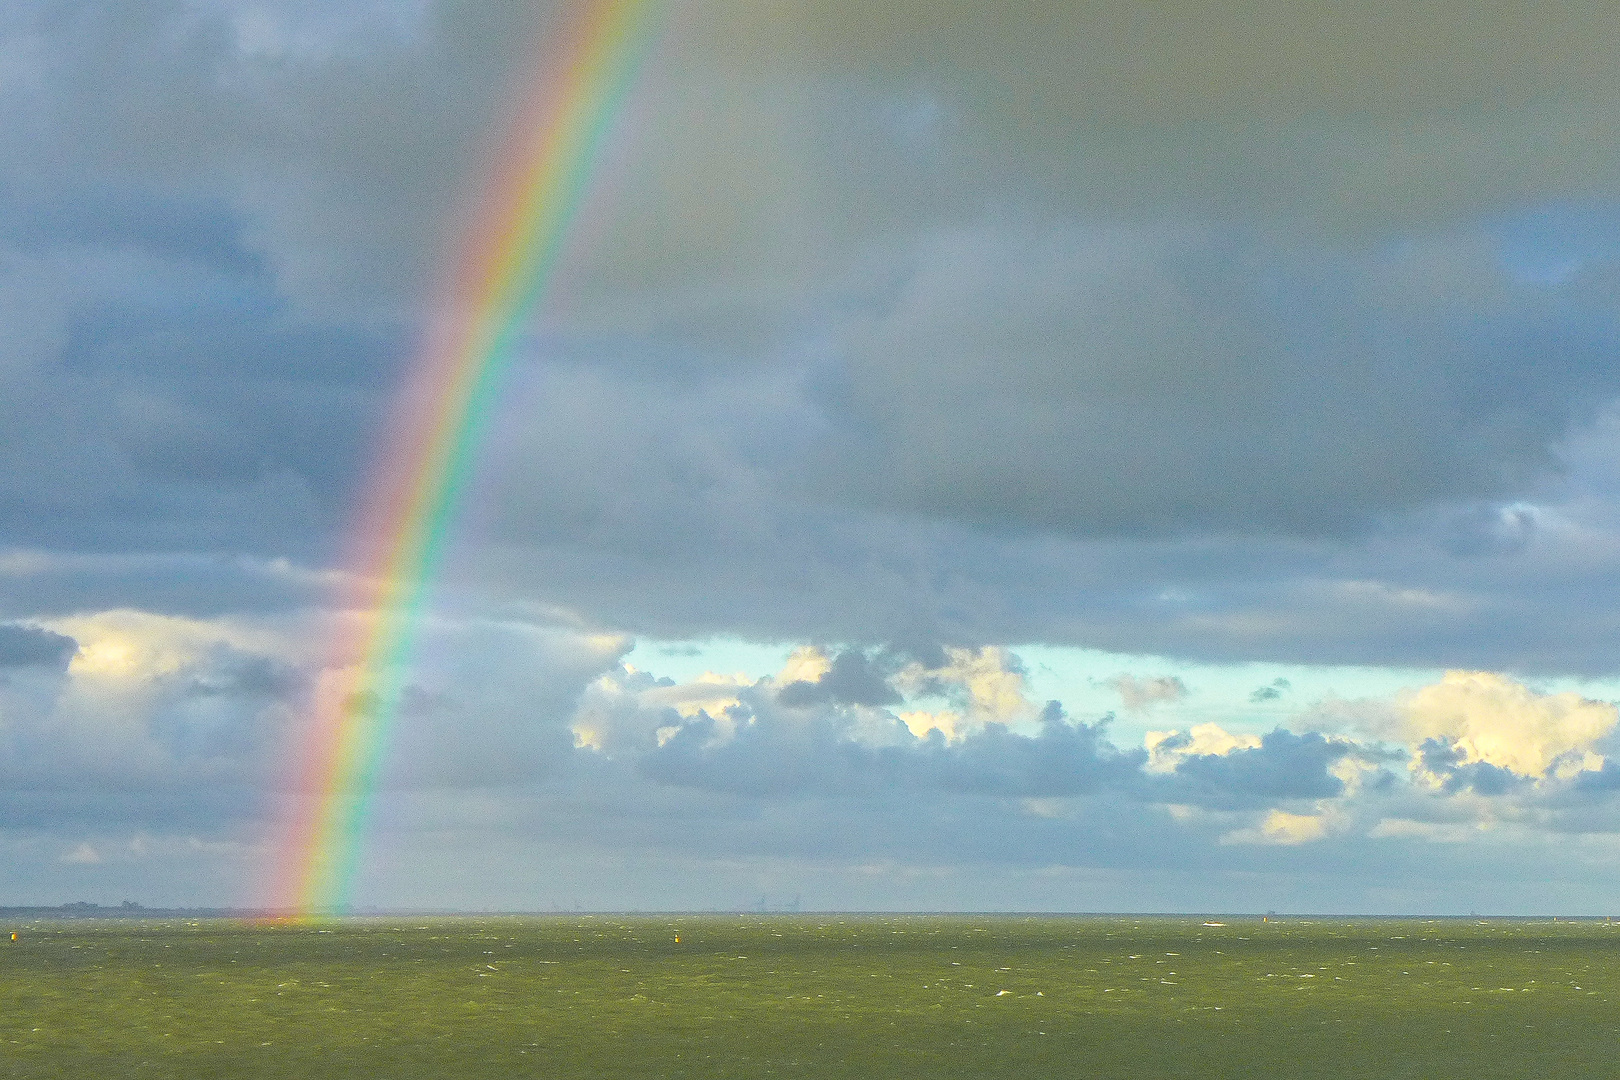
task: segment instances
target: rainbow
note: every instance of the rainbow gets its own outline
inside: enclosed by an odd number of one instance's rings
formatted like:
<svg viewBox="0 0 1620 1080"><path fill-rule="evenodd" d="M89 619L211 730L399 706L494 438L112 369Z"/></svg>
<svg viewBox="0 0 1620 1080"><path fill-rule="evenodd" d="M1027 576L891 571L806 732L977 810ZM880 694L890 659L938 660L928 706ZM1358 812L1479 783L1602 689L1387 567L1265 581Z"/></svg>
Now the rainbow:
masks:
<svg viewBox="0 0 1620 1080"><path fill-rule="evenodd" d="M494 161L491 183L468 241L454 264L441 318L429 333L377 454L368 495L357 520L339 605L348 615L330 645L328 663L311 705L310 730L270 882L271 909L283 915L305 916L346 910L384 747L401 698L423 609L505 369L556 264L568 227L584 196L598 152L650 44L653 0L586 0L567 40L562 62L544 65L550 77L534 86Z"/></svg>

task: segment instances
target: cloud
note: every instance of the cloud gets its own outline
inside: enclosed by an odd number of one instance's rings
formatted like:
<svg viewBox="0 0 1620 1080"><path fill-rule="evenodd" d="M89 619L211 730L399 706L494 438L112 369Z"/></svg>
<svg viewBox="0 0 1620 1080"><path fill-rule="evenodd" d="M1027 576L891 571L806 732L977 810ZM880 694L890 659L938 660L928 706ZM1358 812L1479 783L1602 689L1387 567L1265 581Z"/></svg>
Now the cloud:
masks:
<svg viewBox="0 0 1620 1080"><path fill-rule="evenodd" d="M832 660L830 666L813 681L799 679L785 684L778 693L778 700L785 706L802 707L828 701L873 706L897 704L902 700L901 696L889 683L884 674L875 668L865 653L857 650L842 650Z"/></svg>
<svg viewBox="0 0 1620 1080"><path fill-rule="evenodd" d="M1018 734L996 724L949 740L936 730L917 737L892 715L881 717L827 713L803 720L740 709L723 724L705 714L683 725L640 761L642 773L659 783L765 797L797 796L807 794L876 798L907 790L1011 798L1073 797L1106 788L1130 788L1142 755L1120 752L1107 741L1102 726L1073 723L1053 703L1033 735Z"/></svg>
<svg viewBox="0 0 1620 1080"><path fill-rule="evenodd" d="M1526 777L1568 776L1602 767L1604 759L1595 748L1615 728L1620 712L1612 703L1587 700L1574 693L1542 694L1505 676L1488 672L1451 671L1438 683L1420 689L1401 701L1404 736L1413 744L1424 743L1426 752L1421 760L1447 767L1480 764Z"/></svg>
<svg viewBox="0 0 1620 1080"><path fill-rule="evenodd" d="M692 735L681 726L695 720L706 726L703 745L718 745L760 721L887 745L937 733L949 741L960 740L992 727L1035 726L1045 722L1046 711L1026 696L1025 677L1018 659L1006 649L949 647L916 651L844 649L835 656L816 646L795 648L781 672L761 680L709 673L683 685L630 669L600 677L587 692L573 726L579 744L611 753L649 749L655 739L660 747L678 734Z"/></svg>
<svg viewBox="0 0 1620 1080"><path fill-rule="evenodd" d="M1243 809L1308 800L1329 800L1376 790L1390 751L1338 737L1276 730L1266 735L1231 734L1212 724L1198 725L1189 732L1149 732L1144 751L1122 751L1107 739L1107 720L1088 725L1070 719L1057 702L1049 702L1032 722L963 724L963 714L922 713L908 696L887 708L856 702L782 700L780 677L755 682L704 680L680 685L629 670L603 676L587 691L573 725L580 747L625 761L656 784L738 794L758 799L811 796L875 799L906 790L1044 800L1109 792L1123 801ZM954 678L957 692L992 671L1006 672L1004 657L957 651L951 663L922 680L915 664L905 682L915 694L951 693L940 681ZM823 653L800 650L789 663L787 671L832 670ZM1023 718L1030 705L1022 703L1011 712Z"/></svg>
<svg viewBox="0 0 1620 1080"><path fill-rule="evenodd" d="M692 2L676 5L597 169L536 319L515 338L383 771L378 834L449 855L420 881L474 882L457 860L481 844L500 873L540 862L534 844L575 844L578 867L680 851L675 883L755 859L864 860L903 875L1049 863L1061 873L1251 873L1305 857L1351 881L1377 881L1395 844L1459 834L1491 844L1613 833L1613 709L1490 675L1452 677L1401 702L1290 704L1278 682L1254 691L1272 732L1190 716L1132 749L1036 695L1015 643L1036 641L1182 659L1496 667L1540 675L1613 674L1620 570L1620 369L1614 358L1620 138L1610 99L1614 30L1596 5L1234 7L1207 0L1132 6ZM0 10L0 448L0 843L44 881L84 837L113 864L123 835L250 846L324 670L318 648L332 573L390 396L436 304L433 281L477 210L481 169L517 86L548 69L544 46L567 4L41 1ZM776 676L672 680L625 669L620 634L810 643ZM1205 705L1172 678L1120 677L1123 709ZM1413 857L1408 883L1501 869L1479 846L1440 867Z"/></svg>
<svg viewBox="0 0 1620 1080"><path fill-rule="evenodd" d="M1139 679L1128 674L1119 674L1106 683L1118 691L1125 709L1132 712L1141 712L1159 703L1179 701L1187 696L1187 688L1179 677L1167 676Z"/></svg>
<svg viewBox="0 0 1620 1080"><path fill-rule="evenodd" d="M80 647L73 638L29 625L0 623L0 668L35 666L58 666L67 664Z"/></svg>
<svg viewBox="0 0 1620 1080"><path fill-rule="evenodd" d="M906 873L976 864L1108 867L1131 875L1173 865L1219 877L1304 845L1352 866L1364 836L1395 844L1467 834L1484 843L1518 819L1552 829L1615 829L1602 799L1564 803L1522 778L1490 795L1491 766L1467 765L1450 743L1418 748L1424 770L1455 778L1434 788L1386 768L1398 751L1323 733L1276 730L1259 737L1210 725L1150 735L1144 749L1122 749L1110 741L1107 722L1078 722L1058 705L1029 702L1018 656L1000 649L797 648L781 672L760 679L710 673L681 682L623 666L628 639L550 624L440 616L429 618L376 791L374 843L383 867L453 846L512 859L561 835L558 866L662 859L700 876L773 858L825 865L874 860ZM87 661L25 669L0 688L4 771L0 839L33 837L50 848L38 874L81 843L136 874L121 838L147 837L160 858L138 860L144 875L246 865L271 807L293 795L274 764L300 743L301 703L322 673L301 622L180 619L124 609L79 616L71 624ZM864 676L880 674L901 700L876 706L834 696L784 704L782 689L822 681L845 653L862 656ZM902 717L924 703L933 712L955 711L965 722L950 734L934 726L915 735ZM1573 784L1594 783L1603 773L1583 772Z"/></svg>
<svg viewBox="0 0 1620 1080"><path fill-rule="evenodd" d="M1285 691L1291 688L1291 682L1285 678L1278 678L1268 685L1258 688L1250 694L1249 701L1256 704L1280 699Z"/></svg>
<svg viewBox="0 0 1620 1080"><path fill-rule="evenodd" d="M1596 378L1603 398L1620 388L1620 374L1596 340L1579 333L1550 350L1536 344L1529 328L1556 320L1544 289L1515 282L1484 237L1435 238L1390 251L1352 255L1282 251L1260 237L1144 226L1041 231L1024 237L1005 227L965 228L922 241L913 270L882 313L849 328L845 368L823 407L843 436L825 447L819 493L1002 529L1024 526L1087 536L1172 536L1206 531L1296 535L1353 534L1379 514L1413 511L1435 503L1512 496L1559 467L1546 445L1588 412L1579 387ZM1461 303L1493 327L1467 334L1446 312ZM1403 326L1399 340L1377 334L1380 319ZM884 470L856 469L855 457L889 463ZM1274 270L1293 285L1262 284ZM1543 356L1533 371L1522 358Z"/></svg>
<svg viewBox="0 0 1620 1080"><path fill-rule="evenodd" d="M875 9L839 0L782 11L731 2L696 6L690 35L679 40L696 62L795 75L929 91L942 103L949 148L963 148L965 181L1020 173L1058 197L1118 214L1160 211L1293 214L1349 222L1425 219L1478 209L1530 192L1611 191L1616 129L1604 112L1606 49L1615 33L1591 4L1508 2L1481 14L1456 3L1396 11L1368 0L1309 10L1275 2L1238 8L1211 0L1189 0L1149 9L1140 5L1050 4L1016 9L906 3ZM1592 145L1578 149L1559 144L1554 132L1591 130ZM1336 181L1313 191L1307 178L1326 174Z"/></svg>
<svg viewBox="0 0 1620 1080"><path fill-rule="evenodd" d="M95 847L86 841L80 843L62 855L60 861L67 864L80 865L94 865L102 862L102 857Z"/></svg>
<svg viewBox="0 0 1620 1080"><path fill-rule="evenodd" d="M1209 724L1189 733L1150 733L1149 746L1161 774L1168 760L1175 764L1163 777L1164 801L1215 806L1243 806L1280 800L1329 799L1343 795L1347 786L1337 767L1344 758L1364 759L1374 764L1384 756L1374 748L1364 748L1351 741L1309 732L1298 735L1280 728L1260 737L1230 736Z"/></svg>
<svg viewBox="0 0 1620 1080"><path fill-rule="evenodd" d="M831 796L879 799L906 790L1017 798L1072 797L1105 788L1131 790L1146 755L1118 750L1106 739L1106 724L1075 723L1055 701L1038 708L1023 695L1022 673L1015 657L1003 650L948 647L922 661L886 650L845 650L840 656L861 656L860 666L849 665L867 691L876 664L892 671L882 698L893 709L840 694L808 694L803 690L836 675L838 661L815 647L795 650L781 674L752 682L708 677L681 685L630 669L600 677L585 693L573 723L577 744L588 751L631 763L642 776L660 785L731 793L756 798ZM929 712L916 707L918 700L942 699L954 707Z"/></svg>
<svg viewBox="0 0 1620 1080"><path fill-rule="evenodd" d="M1230 734L1213 722L1194 726L1188 732L1172 731L1151 731L1146 734L1144 742L1149 755L1149 768L1156 772L1174 772L1184 760L1190 757L1223 756L1236 750L1260 748L1263 738L1252 734Z"/></svg>
<svg viewBox="0 0 1620 1080"><path fill-rule="evenodd" d="M1467 750L1458 743L1441 738L1431 738L1423 742L1413 760L1413 766L1417 773L1447 793L1468 791L1485 796L1503 796L1532 783L1531 778L1483 760L1467 761ZM1587 770L1581 770L1580 777L1587 776Z"/></svg>
<svg viewBox="0 0 1620 1080"><path fill-rule="evenodd" d="M904 24L843 4L765 15L707 3L684 6L611 146L549 305L519 347L470 500L468 549L449 572L474 590L570 606L600 624L670 638L726 633L764 640L1054 642L1175 656L1514 666L1527 671L1603 670L1610 648L1602 587L1565 597L1559 568L1610 549L1600 511L1559 522L1557 474L1607 461L1601 438L1575 458L1559 447L1614 386L1607 259L1617 232L1592 205L1538 210L1533 176L1508 208L1452 183L1467 211L1426 214L1422 230L1379 218L1394 171L1344 166L1352 146L1405 156L1414 182L1455 160L1417 153L1390 132L1461 123L1449 112L1368 114L1359 69L1346 62L1332 91L1303 77L1304 35L1279 34L1273 104L1320 95L1344 138L1240 121L1261 88L1230 81L1248 32L1208 40L1188 28L1243 25L1232 13L1189 6L1162 31L1169 56L1198 46L1211 97L1171 93L1188 75L1132 36L1118 44L1143 92L1127 94L1075 58L1120 31L1106 11L917 14ZM412 349L438 252L452 248L484 138L550 9L431 2L405 18L376 6L102 4L84 26L35 4L8 11L2 33L32 59L10 78L0 255L9 355L0 358L0 540L9 548L195 558L189 574L93 571L34 576L8 618L129 605L192 615L309 601L230 572L236 555L329 569L391 391ZM1467 31L1401 25L1460 71L1489 42ZM1522 62L1559 87L1589 84L1557 50ZM1365 193L1362 226L1321 228L1321 200L1352 202ZM1526 275L1523 251L1571 248L1560 274ZM907 43L901 68L868 49L868 34ZM1385 15L1360 7L1346 21L1388 38ZM1277 183L1238 214L1208 206ZM955 19L985 28L969 57ZM1423 65L1393 66L1442 97ZM1028 94L982 97L988 85L1027 85ZM703 27L730 26L718 55ZM1470 185L1507 174L1469 166ZM1160 181L1116 184L1132 168Z"/></svg>
<svg viewBox="0 0 1620 1080"><path fill-rule="evenodd" d="M945 647L936 665L916 659L897 672L892 683L904 692L911 706L898 715L912 734L920 738L935 730L951 741L984 730L985 726L1027 723L1042 715L1040 708L1026 696L1025 675L1016 657L1006 649L990 646L979 648ZM947 707L929 709L915 706L930 699L942 699Z"/></svg>
<svg viewBox="0 0 1620 1080"><path fill-rule="evenodd" d="M140 829L162 839L186 836L259 843L278 807L301 794L292 788L297 757L311 743L309 701L330 674L319 644L333 633L353 634L354 613L200 620L120 608L50 621L80 644L71 661L12 669L0 684L0 833L91 829L97 835ZM631 647L627 639L541 624L489 620L429 618L421 628L420 649L375 782L383 800L396 793L531 786L565 764L574 744L567 724L586 686Z"/></svg>
<svg viewBox="0 0 1620 1080"><path fill-rule="evenodd" d="M273 628L237 620L190 620L131 610L115 610L51 622L56 631L68 631L79 644L66 663L20 670L0 688L0 744L4 749L0 788L0 828L62 827L71 824L233 828L259 814L258 800L248 794L281 756L271 751L303 684L297 662L298 646Z"/></svg>
<svg viewBox="0 0 1620 1080"><path fill-rule="evenodd" d="M1593 283L1516 281L1475 215L1388 245L1282 241L1262 220L1228 228L1229 212L1188 212L1215 192L1257 191L1253 165L1278 159L1231 136L1240 131L1283 131L1243 110L1256 109L1253 34L1276 35L1279 108L1318 95L1336 103L1301 115L1372 127L1366 145L1385 147L1388 125L1450 123L1444 110L1374 119L1363 97L1386 86L1345 63L1335 90L1314 82L1322 40L1192 4L1163 28L1165 55L1193 55L1212 83L1190 96L1177 67L1097 9L988 18L962 11L897 25L852 6L740 14L729 4L686 5L611 151L579 244L539 334L548 366L572 357L584 374L561 398L572 423L534 416L536 452L524 460L571 463L581 440L601 440L613 459L601 471L538 467L532 482L558 496L513 529L566 546L638 551L681 475L711 482L759 527L807 495L863 533L868 512L1086 537L1355 534L1387 514L1520 494L1561 464L1547 447L1582 415L1581 404L1615 388ZM100 4L92 27L27 9L11 18L42 58L38 80L18 89L29 152L6 155L22 201L0 257L14 247L18 279L43 281L50 302L29 303L27 370L72 377L14 389L8 419L24 468L10 470L17 532L48 545L106 535L105 517L125 517L121 534L158 547L201 536L204 542L317 557L339 523L439 253L452 244L483 132L555 11L444 2L403 19L363 5L316 17L299 5ZM1461 71L1509 61L1367 8L1343 16L1373 40L1426 40ZM725 401L699 412L663 410L651 427L637 416L639 395L667 401L667 386L723 382ZM1299 199L1346 199L1342 151L1279 180ZM1155 185L1118 183L1117 170L1197 175L1204 196L1150 195ZM707 536L673 529L657 582L666 590ZM1077 57L1117 38L1132 94ZM1583 86L1591 73L1556 52L1510 61ZM863 29L907 44L905 64L886 71ZM1428 92L1446 95L1426 63L1394 65ZM1098 207L1106 191L1148 200L1130 213ZM1163 169L1154 146L1210 166ZM986 35L965 55L957 17ZM1027 85L1028 93L981 99L985 86ZM1287 203L1275 190L1256 200L1254 216ZM1353 178L1376 187L1390 170L1368 167ZM700 29L725 24L725 56ZM1189 109L1217 129L1189 137ZM873 64L877 81L831 76ZM983 171L998 160L1034 176Z"/></svg>
<svg viewBox="0 0 1620 1080"><path fill-rule="evenodd" d="M1329 821L1323 815L1302 815L1274 809L1268 812L1256 828L1236 830L1222 837L1222 843L1253 843L1291 846L1317 841L1327 837L1329 829Z"/></svg>

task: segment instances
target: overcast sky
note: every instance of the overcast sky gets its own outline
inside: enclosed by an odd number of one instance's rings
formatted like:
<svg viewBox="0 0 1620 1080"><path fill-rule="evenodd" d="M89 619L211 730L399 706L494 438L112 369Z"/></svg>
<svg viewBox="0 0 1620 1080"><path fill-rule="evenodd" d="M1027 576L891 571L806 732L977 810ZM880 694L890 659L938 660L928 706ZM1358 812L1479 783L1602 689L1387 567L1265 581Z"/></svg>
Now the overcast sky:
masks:
<svg viewBox="0 0 1620 1080"><path fill-rule="evenodd" d="M1620 204L1620 26L1609 3L1303 3L1286 0L992 4L671 0L487 428L391 741L355 901L380 907L804 908L1606 913L1620 878ZM573 9L533 0L24 0L0 6L0 903L251 904L263 896L271 826L341 612L334 583L377 439L435 306L435 286L472 221L492 147Z"/></svg>

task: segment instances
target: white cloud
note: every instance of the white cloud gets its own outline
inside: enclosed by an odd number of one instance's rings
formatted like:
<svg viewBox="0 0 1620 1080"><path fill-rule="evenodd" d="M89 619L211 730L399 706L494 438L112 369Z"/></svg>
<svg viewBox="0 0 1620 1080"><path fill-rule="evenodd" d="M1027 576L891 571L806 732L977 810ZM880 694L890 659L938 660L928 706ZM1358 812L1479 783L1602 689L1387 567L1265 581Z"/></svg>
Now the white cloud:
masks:
<svg viewBox="0 0 1620 1080"><path fill-rule="evenodd" d="M785 686L796 681L817 682L832 670L832 659L824 649L814 646L801 646L793 650L783 668L775 677L774 681L779 686Z"/></svg>
<svg viewBox="0 0 1620 1080"><path fill-rule="evenodd" d="M1528 777L1567 776L1582 770L1602 768L1603 758L1596 750L1597 743L1615 729L1620 713L1613 703L1588 700L1573 692L1542 694L1501 674L1473 671L1449 671L1440 682L1415 691L1398 703L1407 742L1414 746L1439 738L1461 754L1461 764L1481 762Z"/></svg>
<svg viewBox="0 0 1620 1080"><path fill-rule="evenodd" d="M734 734L728 712L742 703L738 693L759 684L744 675L719 675L708 671L688 683L674 683L626 665L615 671L605 672L587 686L570 725L576 746L611 755L644 751L664 743L687 722L704 714L719 723L721 739Z"/></svg>
<svg viewBox="0 0 1620 1080"><path fill-rule="evenodd" d="M1147 767L1150 772L1167 773L1175 771L1178 765L1188 757L1201 756L1223 756L1239 750L1260 748L1262 744L1261 736L1245 733L1231 734L1213 722L1194 726L1186 733L1178 731L1152 731L1145 733L1144 744L1150 755Z"/></svg>
<svg viewBox="0 0 1620 1080"><path fill-rule="evenodd" d="M921 737L937 729L951 741L984 729L985 724L998 724L1016 728L1037 719L1041 708L1028 697L1026 678L1015 655L1003 647L987 646L980 648L946 647L946 665L934 669L914 661L903 668L892 680L894 685L909 698L944 697L954 707L942 709L910 709L899 715L914 735Z"/></svg>
<svg viewBox="0 0 1620 1080"><path fill-rule="evenodd" d="M79 641L79 648L68 668L75 677L139 681L174 675L205 661L211 649L223 646L246 653L289 660L304 651L296 636L247 625L231 619L203 620L129 609L120 609L41 621L41 625Z"/></svg>

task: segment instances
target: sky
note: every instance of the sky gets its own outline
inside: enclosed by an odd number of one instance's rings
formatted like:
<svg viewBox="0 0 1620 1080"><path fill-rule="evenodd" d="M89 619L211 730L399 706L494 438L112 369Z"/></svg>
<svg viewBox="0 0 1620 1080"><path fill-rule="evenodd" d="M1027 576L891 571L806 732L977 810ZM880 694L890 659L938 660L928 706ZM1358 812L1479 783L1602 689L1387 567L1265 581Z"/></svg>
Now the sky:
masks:
<svg viewBox="0 0 1620 1080"><path fill-rule="evenodd" d="M1620 881L1620 33L1610 4L1229 0L999 4L666 0L648 56L608 136L546 292L513 352L424 617L361 856L354 903L383 910L732 909L1610 913ZM546 76L576 3L479 0L20 0L0 7L0 904L251 905L265 897L275 822L344 610L345 553L377 452L516 103Z"/></svg>

